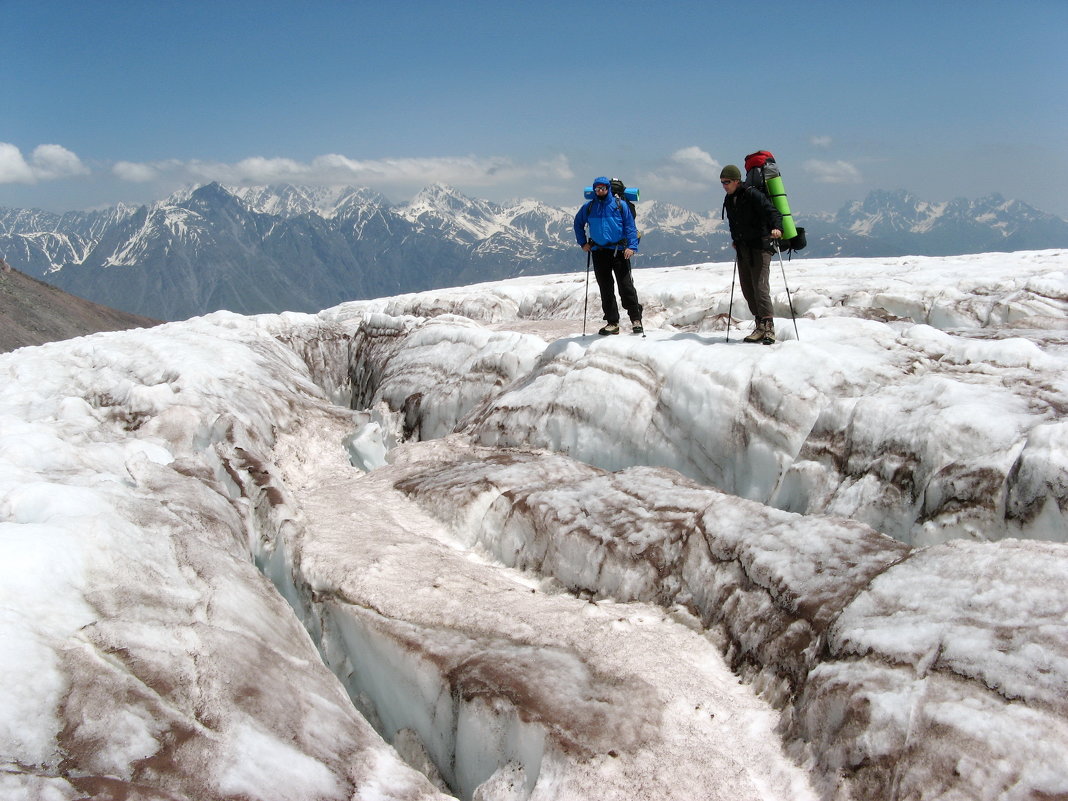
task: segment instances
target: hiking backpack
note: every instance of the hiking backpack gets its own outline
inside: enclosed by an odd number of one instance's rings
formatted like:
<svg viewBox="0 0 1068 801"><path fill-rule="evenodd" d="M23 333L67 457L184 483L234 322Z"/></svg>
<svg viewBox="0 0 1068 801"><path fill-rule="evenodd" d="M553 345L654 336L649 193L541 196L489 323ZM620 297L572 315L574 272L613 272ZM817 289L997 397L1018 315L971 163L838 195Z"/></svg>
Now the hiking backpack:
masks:
<svg viewBox="0 0 1068 801"><path fill-rule="evenodd" d="M770 196L767 186L767 181L781 174L771 151L761 150L746 156L744 163L745 171L745 183L758 189Z"/></svg>
<svg viewBox="0 0 1068 801"><path fill-rule="evenodd" d="M626 195L627 188L623 182L617 178L610 179L610 193L617 198L617 201L622 200L626 202L629 208L636 225L636 207L634 202Z"/></svg>
<svg viewBox="0 0 1068 801"><path fill-rule="evenodd" d="M768 182L781 177L781 173L772 153L766 150L760 150L746 156L744 161L745 173L745 184L758 189L766 195L781 213L785 211L784 218L791 215L784 191L781 190L781 180L778 184L782 195L778 197L768 186ZM779 240L779 248L782 253L802 250L807 244L804 227L796 227L796 235L788 239L784 238Z"/></svg>

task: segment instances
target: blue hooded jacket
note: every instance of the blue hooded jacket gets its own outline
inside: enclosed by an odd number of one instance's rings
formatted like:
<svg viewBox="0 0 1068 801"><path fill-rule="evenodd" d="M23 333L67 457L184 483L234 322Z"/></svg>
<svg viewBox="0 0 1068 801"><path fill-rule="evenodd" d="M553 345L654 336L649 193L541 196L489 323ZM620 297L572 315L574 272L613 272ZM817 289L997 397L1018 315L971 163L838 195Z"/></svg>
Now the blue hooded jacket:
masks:
<svg viewBox="0 0 1068 801"><path fill-rule="evenodd" d="M638 252L638 241L636 225L627 203L609 193L604 200L596 198L583 205L575 216L574 229L577 241L580 246L592 241L595 249L629 249ZM593 181L593 187L600 183L610 187L609 178L599 177Z"/></svg>

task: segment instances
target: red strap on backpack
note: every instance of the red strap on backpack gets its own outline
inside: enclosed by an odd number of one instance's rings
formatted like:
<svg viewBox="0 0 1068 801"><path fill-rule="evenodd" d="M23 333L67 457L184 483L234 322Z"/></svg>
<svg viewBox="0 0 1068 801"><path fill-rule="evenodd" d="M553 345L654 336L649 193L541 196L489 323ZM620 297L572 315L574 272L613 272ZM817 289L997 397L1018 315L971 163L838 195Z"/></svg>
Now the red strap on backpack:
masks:
<svg viewBox="0 0 1068 801"><path fill-rule="evenodd" d="M756 167L762 167L769 161L774 163L775 159L771 151L761 150L746 156L744 164L747 171Z"/></svg>

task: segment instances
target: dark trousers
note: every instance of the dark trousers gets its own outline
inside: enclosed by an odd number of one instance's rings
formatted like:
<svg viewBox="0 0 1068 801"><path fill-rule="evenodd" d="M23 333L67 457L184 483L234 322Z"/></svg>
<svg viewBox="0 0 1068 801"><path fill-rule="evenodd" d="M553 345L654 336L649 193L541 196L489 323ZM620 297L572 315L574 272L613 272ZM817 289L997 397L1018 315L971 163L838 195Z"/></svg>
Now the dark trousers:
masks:
<svg viewBox="0 0 1068 801"><path fill-rule="evenodd" d="M592 256L595 276L600 292L604 318L608 324L619 324L620 315L615 296L615 283L618 283L620 300L630 319L636 321L642 319L642 307L639 303L633 281L630 261L623 257L623 250L593 249Z"/></svg>
<svg viewBox="0 0 1068 801"><path fill-rule="evenodd" d="M753 316L757 320L774 317L770 294L770 267L773 256L759 244L749 244L742 242L735 242L736 249L739 281L743 295Z"/></svg>

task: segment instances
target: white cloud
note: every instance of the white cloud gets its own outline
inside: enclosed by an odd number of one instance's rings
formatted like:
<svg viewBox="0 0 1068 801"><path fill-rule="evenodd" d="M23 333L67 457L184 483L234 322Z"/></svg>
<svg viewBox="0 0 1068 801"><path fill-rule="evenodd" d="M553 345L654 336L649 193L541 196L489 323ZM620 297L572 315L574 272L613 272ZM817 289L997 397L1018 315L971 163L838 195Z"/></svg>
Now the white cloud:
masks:
<svg viewBox="0 0 1068 801"><path fill-rule="evenodd" d="M34 183L32 171L17 147L8 143L0 143L0 183Z"/></svg>
<svg viewBox="0 0 1068 801"><path fill-rule="evenodd" d="M20 183L33 184L38 182L88 174L89 170L82 163L78 156L69 150L59 145L47 144L36 146L28 162L24 157L18 147L9 143L0 143L0 183Z"/></svg>
<svg viewBox="0 0 1068 801"><path fill-rule="evenodd" d="M319 185L365 185L383 189L416 189L434 183L446 183L469 187L494 187L549 178L564 181L575 177L566 158L561 155L545 161L524 164L505 157L479 157L473 156L361 160L338 154L325 154L306 162L285 158L249 157L235 163L199 161L140 164L120 162L112 169L115 175L127 181L142 181L165 175L172 179L219 182L234 185L253 185L279 183L299 183Z"/></svg>
<svg viewBox="0 0 1068 801"><path fill-rule="evenodd" d="M159 176L159 170L155 167L149 164L141 164L124 161L119 161L112 168L113 174L121 180L136 183L142 183L151 181Z"/></svg>
<svg viewBox="0 0 1068 801"><path fill-rule="evenodd" d="M696 145L674 151L664 163L642 176L642 183L659 196L664 196L675 193L702 192L713 186L718 187L718 180L722 164Z"/></svg>
<svg viewBox="0 0 1068 801"><path fill-rule="evenodd" d="M718 181L721 168L721 164L706 152L695 146L691 146L677 151L671 156L671 161L689 172L694 177L710 182Z"/></svg>
<svg viewBox="0 0 1068 801"><path fill-rule="evenodd" d="M831 137L826 135L816 136L810 137L810 144L816 147L823 148L827 148L831 145L832 141Z"/></svg>
<svg viewBox="0 0 1068 801"><path fill-rule="evenodd" d="M76 154L60 145L44 144L35 148L32 158L32 166L38 180L48 180L88 174L90 170L84 166Z"/></svg>
<svg viewBox="0 0 1068 801"><path fill-rule="evenodd" d="M862 179L859 169L851 163L842 160L834 161L825 161L812 159L803 163L803 169L818 183L842 184L855 183L860 183Z"/></svg>

